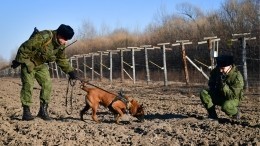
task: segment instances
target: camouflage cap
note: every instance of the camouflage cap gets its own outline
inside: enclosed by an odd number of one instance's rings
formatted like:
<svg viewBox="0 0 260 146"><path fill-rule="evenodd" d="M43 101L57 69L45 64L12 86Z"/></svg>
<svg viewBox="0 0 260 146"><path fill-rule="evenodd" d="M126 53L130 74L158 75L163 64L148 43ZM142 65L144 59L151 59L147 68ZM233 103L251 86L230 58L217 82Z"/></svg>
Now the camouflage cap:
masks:
<svg viewBox="0 0 260 146"><path fill-rule="evenodd" d="M222 55L217 57L216 56L217 67L225 67L233 64L234 63L233 60L233 56L229 55Z"/></svg>
<svg viewBox="0 0 260 146"><path fill-rule="evenodd" d="M62 24L58 27L57 32L57 34L63 37L64 39L69 40L73 37L74 33L74 30L68 25Z"/></svg>

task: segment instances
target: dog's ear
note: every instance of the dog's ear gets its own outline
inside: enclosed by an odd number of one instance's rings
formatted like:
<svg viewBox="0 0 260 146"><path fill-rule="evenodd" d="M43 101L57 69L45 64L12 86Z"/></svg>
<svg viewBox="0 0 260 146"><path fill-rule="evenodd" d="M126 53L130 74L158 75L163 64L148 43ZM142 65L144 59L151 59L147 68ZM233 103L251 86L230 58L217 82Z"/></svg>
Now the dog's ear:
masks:
<svg viewBox="0 0 260 146"><path fill-rule="evenodd" d="M130 109L132 107L132 103L130 102L128 102L127 105L127 109Z"/></svg>
<svg viewBox="0 0 260 146"><path fill-rule="evenodd" d="M126 97L128 98L128 101L132 102L134 100L130 97Z"/></svg>

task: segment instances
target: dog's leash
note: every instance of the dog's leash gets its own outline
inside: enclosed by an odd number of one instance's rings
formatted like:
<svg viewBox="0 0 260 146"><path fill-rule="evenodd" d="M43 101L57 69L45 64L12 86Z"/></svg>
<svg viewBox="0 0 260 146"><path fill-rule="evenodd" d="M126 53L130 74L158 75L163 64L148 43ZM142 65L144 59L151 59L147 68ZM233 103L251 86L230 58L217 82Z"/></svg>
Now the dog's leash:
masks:
<svg viewBox="0 0 260 146"><path fill-rule="evenodd" d="M93 84L88 81L85 81L80 79L78 80L82 83L86 83L92 86L97 88L106 92L114 95L117 96L117 95L104 89Z"/></svg>
<svg viewBox="0 0 260 146"><path fill-rule="evenodd" d="M68 85L67 86L65 100L66 112L69 116L70 115L72 114L73 106L72 107L73 100L73 96L72 98L73 94L73 89L76 83L76 80L74 81L70 79L68 81ZM70 97L68 96L69 92L69 89L71 85L71 88ZM68 102L69 100L70 108L70 112L68 109Z"/></svg>

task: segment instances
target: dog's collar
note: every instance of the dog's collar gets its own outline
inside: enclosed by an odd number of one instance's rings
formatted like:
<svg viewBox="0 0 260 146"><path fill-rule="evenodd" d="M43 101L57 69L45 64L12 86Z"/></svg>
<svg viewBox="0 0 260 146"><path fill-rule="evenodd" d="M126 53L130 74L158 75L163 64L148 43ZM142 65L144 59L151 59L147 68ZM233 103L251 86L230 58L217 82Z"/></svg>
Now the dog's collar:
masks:
<svg viewBox="0 0 260 146"><path fill-rule="evenodd" d="M129 99L124 98L126 97L122 95L118 95L117 97L116 95L116 99L120 100L124 103L125 103L126 106L129 101L127 100Z"/></svg>

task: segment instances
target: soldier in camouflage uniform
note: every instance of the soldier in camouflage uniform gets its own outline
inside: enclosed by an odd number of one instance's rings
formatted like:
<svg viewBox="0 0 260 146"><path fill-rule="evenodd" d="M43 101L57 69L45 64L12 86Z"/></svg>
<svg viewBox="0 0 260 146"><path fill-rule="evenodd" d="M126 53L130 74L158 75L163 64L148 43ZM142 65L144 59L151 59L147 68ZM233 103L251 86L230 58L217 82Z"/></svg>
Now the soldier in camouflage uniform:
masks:
<svg viewBox="0 0 260 146"><path fill-rule="evenodd" d="M35 78L41 87L40 96L40 108L37 116L45 120L51 120L48 114L48 104L50 101L52 86L50 75L47 63L49 62L56 61L57 64L64 72L69 74L70 79L76 79L76 75L74 69L70 65L68 60L65 54L65 46L66 42L72 38L74 34L73 29L67 25L61 24L57 30L45 30L37 32L32 34L32 36L19 47L15 60L13 60L11 67L16 68L21 64L21 74L22 88L20 94L21 101L23 109L23 113L22 120L32 120L35 118L31 115L30 108L32 101L32 95L34 83Z"/></svg>
<svg viewBox="0 0 260 146"><path fill-rule="evenodd" d="M233 63L233 57L228 55L223 55L216 58L217 63L217 67L211 71L210 76L210 78L208 83L209 89L207 90L202 90L200 94L200 98L204 106L207 110L209 119L218 119L218 117L215 110L215 105L217 105L221 106L221 110L226 113L230 117L239 119L239 113L238 106L240 102L243 98L243 88L244 84L242 75L241 74Z"/></svg>

